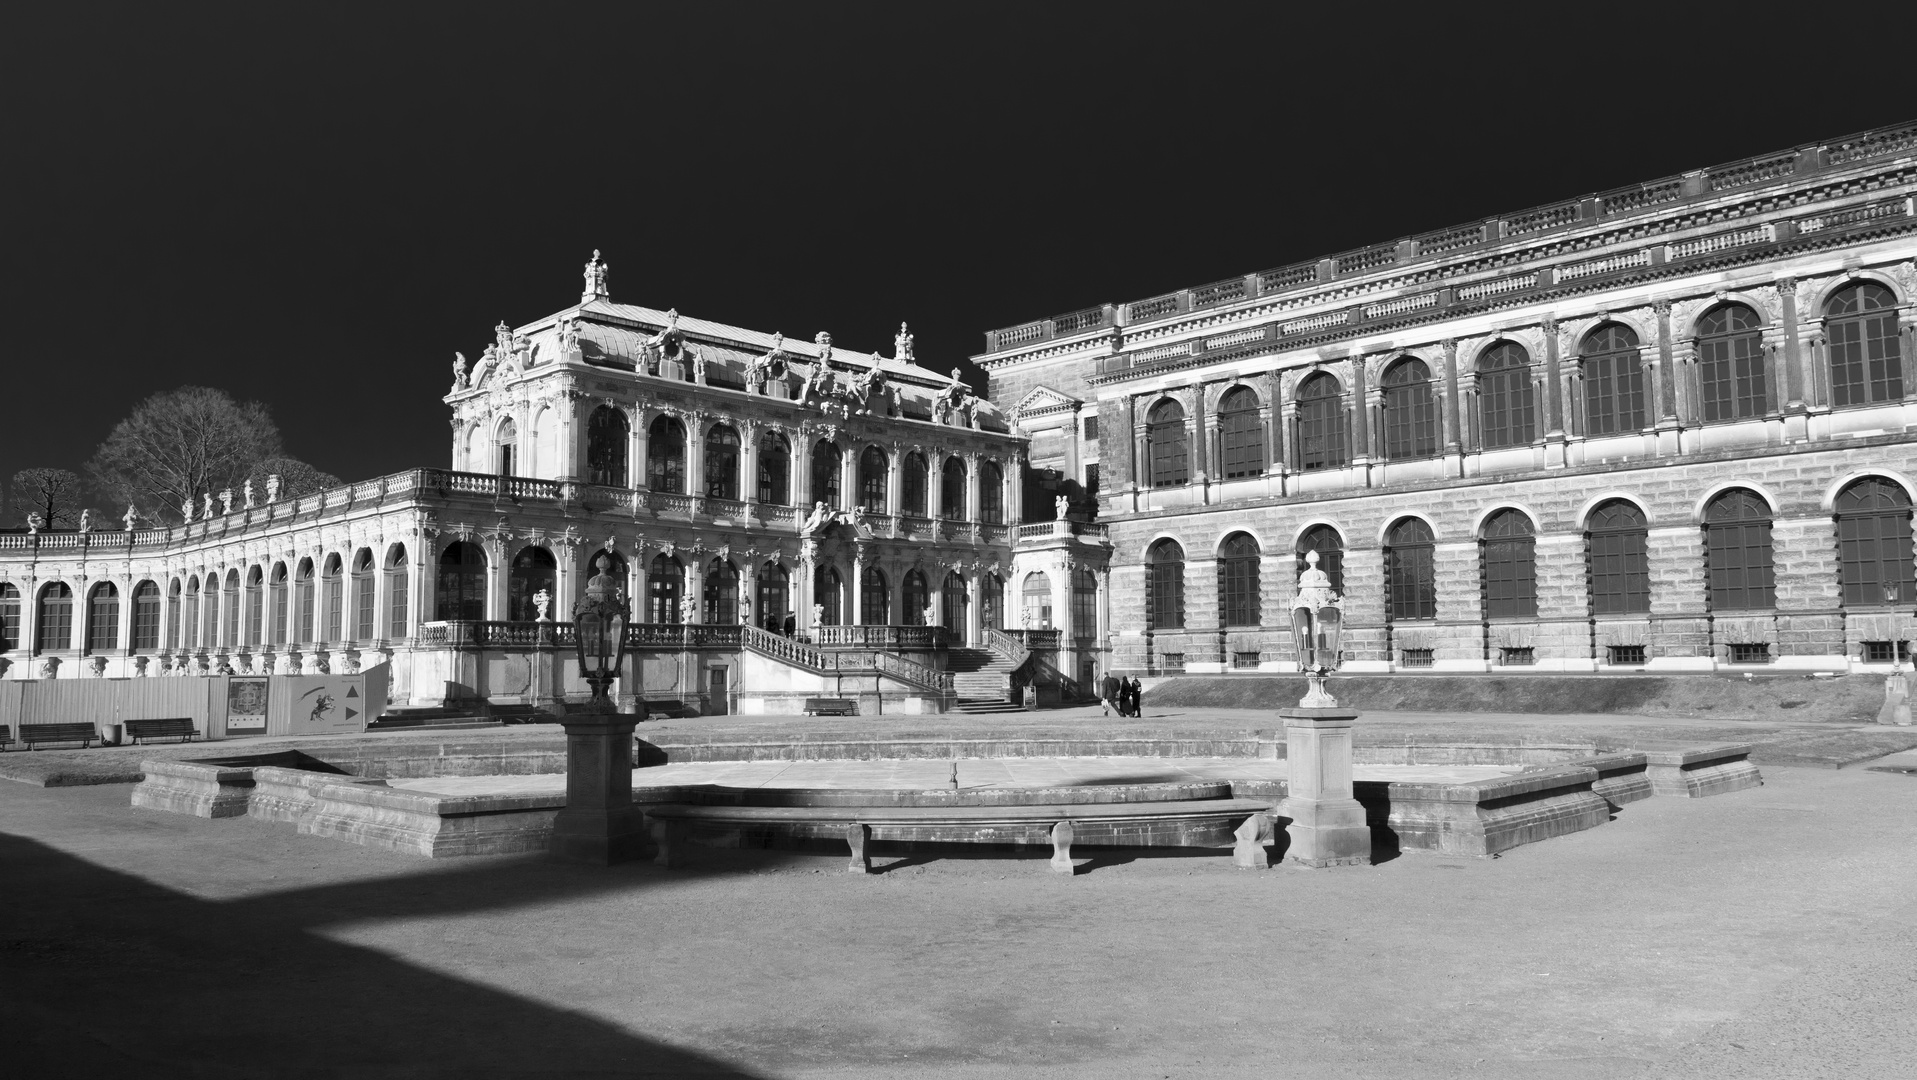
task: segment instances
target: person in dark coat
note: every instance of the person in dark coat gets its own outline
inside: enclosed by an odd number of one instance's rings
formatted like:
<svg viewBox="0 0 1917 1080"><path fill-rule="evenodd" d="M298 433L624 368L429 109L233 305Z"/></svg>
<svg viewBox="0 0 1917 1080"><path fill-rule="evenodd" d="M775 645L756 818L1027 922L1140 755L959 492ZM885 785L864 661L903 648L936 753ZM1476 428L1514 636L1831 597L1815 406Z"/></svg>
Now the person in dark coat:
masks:
<svg viewBox="0 0 1917 1080"><path fill-rule="evenodd" d="M1098 689L1103 715L1109 716L1111 709L1118 708L1122 717L1123 708L1119 701L1120 689L1120 681L1108 672L1100 681Z"/></svg>
<svg viewBox="0 0 1917 1080"><path fill-rule="evenodd" d="M1128 695L1130 712L1126 715L1137 717L1142 715L1142 685L1135 676L1129 679Z"/></svg>

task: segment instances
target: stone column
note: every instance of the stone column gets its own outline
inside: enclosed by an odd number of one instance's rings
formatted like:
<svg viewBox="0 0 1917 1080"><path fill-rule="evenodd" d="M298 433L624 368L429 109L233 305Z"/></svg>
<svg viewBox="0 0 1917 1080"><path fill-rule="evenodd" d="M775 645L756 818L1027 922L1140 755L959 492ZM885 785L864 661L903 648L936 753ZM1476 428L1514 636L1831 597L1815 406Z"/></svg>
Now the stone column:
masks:
<svg viewBox="0 0 1917 1080"><path fill-rule="evenodd" d="M965 615L963 631L964 639L968 645L976 646L983 640L981 619L982 605L983 573L978 570L963 575L969 601L965 607Z"/></svg>
<svg viewBox="0 0 1917 1080"><path fill-rule="evenodd" d="M966 468L965 499L966 504L963 520L975 524L980 521L980 499L981 459L978 453L967 453L964 458Z"/></svg>
<svg viewBox="0 0 1917 1080"><path fill-rule="evenodd" d="M602 711L566 714L560 718L567 740L567 803L554 819L549 851L553 858L596 865L608 865L644 856L648 851L641 811L631 803L633 733L636 717L613 712L609 701Z"/></svg>
<svg viewBox="0 0 1917 1080"><path fill-rule="evenodd" d="M1671 303L1667 300L1657 300L1652 305L1657 330L1655 383L1656 401L1656 421L1661 424L1666 422L1675 423L1678 417L1678 405L1675 372L1672 365L1673 347L1671 328Z"/></svg>
<svg viewBox="0 0 1917 1080"><path fill-rule="evenodd" d="M647 435L648 413L644 408L633 410L629 432L629 465L628 486L633 489L643 489L647 487L648 451Z"/></svg>
<svg viewBox="0 0 1917 1080"><path fill-rule="evenodd" d="M1072 608L1073 586L1073 566L1068 554L1061 553L1048 567L1052 612L1052 628L1061 631L1061 654L1070 650L1075 636Z"/></svg>
<svg viewBox="0 0 1917 1080"><path fill-rule="evenodd" d="M842 614L841 625L851 626L864 625L864 579L868 558L863 552L856 552L851 563L851 579L849 583L850 611Z"/></svg>
<svg viewBox="0 0 1917 1080"><path fill-rule="evenodd" d="M681 620L688 624L704 623L703 589L706 555L688 553L687 561L683 569L682 602L688 596L696 602L691 606L692 616Z"/></svg>
<svg viewBox="0 0 1917 1080"><path fill-rule="evenodd" d="M888 466L885 512L894 518L896 531L896 520L902 512L902 477L905 466L906 449L894 446L886 454Z"/></svg>
<svg viewBox="0 0 1917 1080"><path fill-rule="evenodd" d="M858 471L859 460L863 447L849 439L850 445L841 445L839 465L840 479L840 491L839 508L846 509L861 505Z"/></svg>
<svg viewBox="0 0 1917 1080"><path fill-rule="evenodd" d="M1785 412L1803 413L1807 399L1803 374L1803 361L1796 298L1796 279L1785 276L1775 281L1781 310L1781 326L1783 341L1783 369L1780 374L1782 399Z"/></svg>
<svg viewBox="0 0 1917 1080"><path fill-rule="evenodd" d="M1544 429L1547 439L1557 436L1560 442L1566 430L1564 402L1562 391L1557 321L1553 318L1546 318L1540 323L1545 345L1544 368L1545 397L1544 402Z"/></svg>
<svg viewBox="0 0 1917 1080"><path fill-rule="evenodd" d="M689 413L680 418L685 427L687 443L685 456L686 466L686 494L694 499L695 516L703 508L707 490L705 476L705 430L707 426L707 417L698 413Z"/></svg>
<svg viewBox="0 0 1917 1080"><path fill-rule="evenodd" d="M1448 458L1458 458L1465 443L1463 417L1461 409L1460 379L1456 340L1448 339L1443 342L1443 398L1441 405L1443 416L1443 453Z"/></svg>
<svg viewBox="0 0 1917 1080"><path fill-rule="evenodd" d="M1343 708L1291 708L1279 710L1286 728L1288 797L1276 808L1278 816L1289 820L1285 862L1311 868L1369 864L1371 860L1370 833L1363 806L1355 799L1352 778L1352 728L1358 713Z"/></svg>

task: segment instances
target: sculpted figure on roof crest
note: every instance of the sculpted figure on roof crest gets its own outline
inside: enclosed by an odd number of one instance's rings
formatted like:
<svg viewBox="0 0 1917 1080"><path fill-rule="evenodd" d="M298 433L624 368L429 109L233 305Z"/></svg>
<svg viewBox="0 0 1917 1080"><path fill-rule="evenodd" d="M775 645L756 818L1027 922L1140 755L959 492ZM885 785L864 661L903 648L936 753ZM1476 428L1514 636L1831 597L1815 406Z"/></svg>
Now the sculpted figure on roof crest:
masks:
<svg viewBox="0 0 1917 1080"><path fill-rule="evenodd" d="M766 382L770 379L783 379L788 370L788 359L783 347L783 333L774 332L771 350L749 362L746 371L746 380L753 393L764 394Z"/></svg>
<svg viewBox="0 0 1917 1080"><path fill-rule="evenodd" d="M134 505L129 503L125 514L122 519L126 527L126 531L130 532L134 531L138 520L138 514Z"/></svg>
<svg viewBox="0 0 1917 1080"><path fill-rule="evenodd" d="M608 287L609 265L601 261L601 252L595 248L591 260L585 265L584 274L585 287L582 296L582 303L609 297Z"/></svg>
<svg viewBox="0 0 1917 1080"><path fill-rule="evenodd" d="M456 351L453 366L454 376L452 390L456 392L467 388L466 374L467 362L462 353Z"/></svg>
<svg viewBox="0 0 1917 1080"><path fill-rule="evenodd" d="M904 362L912 362L914 358L914 336L909 331L906 323L902 321L899 332L895 337L895 359Z"/></svg>

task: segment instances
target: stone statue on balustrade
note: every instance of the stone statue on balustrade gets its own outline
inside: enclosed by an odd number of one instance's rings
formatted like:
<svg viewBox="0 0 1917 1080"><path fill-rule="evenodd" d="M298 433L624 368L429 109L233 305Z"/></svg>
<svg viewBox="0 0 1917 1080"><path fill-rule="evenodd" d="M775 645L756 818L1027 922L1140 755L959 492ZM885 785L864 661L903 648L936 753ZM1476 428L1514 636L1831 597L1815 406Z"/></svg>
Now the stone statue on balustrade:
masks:
<svg viewBox="0 0 1917 1080"><path fill-rule="evenodd" d="M269 474L266 483L267 502L271 504L277 501L281 485L281 480L279 474Z"/></svg>
<svg viewBox="0 0 1917 1080"><path fill-rule="evenodd" d="M698 613L699 602L694 596L686 596L681 599L679 606L680 622L686 624L690 624L694 622Z"/></svg>
<svg viewBox="0 0 1917 1080"><path fill-rule="evenodd" d="M139 517L136 507L130 502L127 507L126 512L122 519L127 532L131 532L135 530Z"/></svg>
<svg viewBox="0 0 1917 1080"><path fill-rule="evenodd" d="M815 633L819 627L823 627L824 605L819 603L812 604L811 613L812 616L811 623Z"/></svg>
<svg viewBox="0 0 1917 1080"><path fill-rule="evenodd" d="M36 512L30 512L26 517L28 531L29 535L37 535L43 523L41 516Z"/></svg>
<svg viewBox="0 0 1917 1080"><path fill-rule="evenodd" d="M463 353L455 352L455 358L453 362L453 371L454 377L452 387L453 392L461 391L467 388L467 377L466 373L467 363Z"/></svg>
<svg viewBox="0 0 1917 1080"><path fill-rule="evenodd" d="M204 492L202 497L203 501L202 520L210 519L213 515L213 504L214 498L211 492Z"/></svg>
<svg viewBox="0 0 1917 1080"><path fill-rule="evenodd" d="M1056 519L1062 521L1067 519L1070 509L1070 500L1068 496L1060 495L1055 497L1055 507Z"/></svg>
<svg viewBox="0 0 1917 1080"><path fill-rule="evenodd" d="M582 303L587 303L597 299L608 297L609 264L602 261L600 251L595 249L591 259L584 267L584 288L581 299Z"/></svg>
<svg viewBox="0 0 1917 1080"><path fill-rule="evenodd" d="M901 322L899 333L895 337L895 350L894 359L902 363L911 363L914 359L914 336L909 332L906 322Z"/></svg>
<svg viewBox="0 0 1917 1080"><path fill-rule="evenodd" d="M549 611L551 600L551 594L543 588L534 593L532 598L536 611L536 621L543 622L551 621Z"/></svg>
<svg viewBox="0 0 1917 1080"><path fill-rule="evenodd" d="M764 395L767 381L785 378L789 368L788 356L783 349L783 334L775 331L771 349L765 354L750 361L746 369L746 382L752 393Z"/></svg>
<svg viewBox="0 0 1917 1080"><path fill-rule="evenodd" d="M78 528L81 533L90 533L92 528L90 513L90 509L82 509L80 516Z"/></svg>
<svg viewBox="0 0 1917 1080"><path fill-rule="evenodd" d="M220 492L218 497L222 506L222 515L228 515L232 513L234 497L234 491L230 488L225 488Z"/></svg>
<svg viewBox="0 0 1917 1080"><path fill-rule="evenodd" d="M750 599L745 596L740 596L737 603L737 615L739 624L748 626L752 625L751 615L752 607Z"/></svg>
<svg viewBox="0 0 1917 1080"><path fill-rule="evenodd" d="M243 508L249 510L255 507L256 503L255 498L255 494L252 481L249 479L243 482L242 491Z"/></svg>
<svg viewBox="0 0 1917 1080"><path fill-rule="evenodd" d="M189 523L194 520L193 503L190 496L182 500L180 507L184 523Z"/></svg>

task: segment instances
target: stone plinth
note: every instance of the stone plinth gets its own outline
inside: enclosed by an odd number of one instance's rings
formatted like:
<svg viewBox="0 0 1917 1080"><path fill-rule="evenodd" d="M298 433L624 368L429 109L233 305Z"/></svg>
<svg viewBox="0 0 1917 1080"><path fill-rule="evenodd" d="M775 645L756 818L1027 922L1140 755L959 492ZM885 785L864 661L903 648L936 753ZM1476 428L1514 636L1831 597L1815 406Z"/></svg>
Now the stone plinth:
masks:
<svg viewBox="0 0 1917 1080"><path fill-rule="evenodd" d="M215 764L148 759L141 764L144 777L131 794L131 806L212 818L246 816L254 782L252 769Z"/></svg>
<svg viewBox="0 0 1917 1080"><path fill-rule="evenodd" d="M1289 820L1285 862L1308 867L1367 865L1371 862L1371 839L1364 809L1354 796L1352 776L1352 728L1358 713L1346 709L1297 707L1279 711L1286 728L1289 794L1276 813Z"/></svg>
<svg viewBox="0 0 1917 1080"><path fill-rule="evenodd" d="M1590 767L1563 767L1523 773L1494 780L1460 784L1393 783L1390 787L1389 823L1403 849L1482 857L1544 839L1595 827L1608 821L1611 805L1592 789L1600 770Z"/></svg>
<svg viewBox="0 0 1917 1080"><path fill-rule="evenodd" d="M1696 798L1742 790L1763 785L1757 766L1748 760L1752 747L1748 744L1732 744L1723 746L1675 751L1647 751L1647 771L1655 795Z"/></svg>
<svg viewBox="0 0 1917 1080"><path fill-rule="evenodd" d="M631 765L635 716L607 712L571 714L562 719L567 741L567 779L566 804L553 821L549 852L556 858L605 866L646 855L648 848L641 811L632 804Z"/></svg>
<svg viewBox="0 0 1917 1080"><path fill-rule="evenodd" d="M1592 791L1616 807L1651 797L1654 793L1647 769L1647 755L1642 752L1620 752L1577 759L1564 764L1595 769L1598 778L1592 784Z"/></svg>

